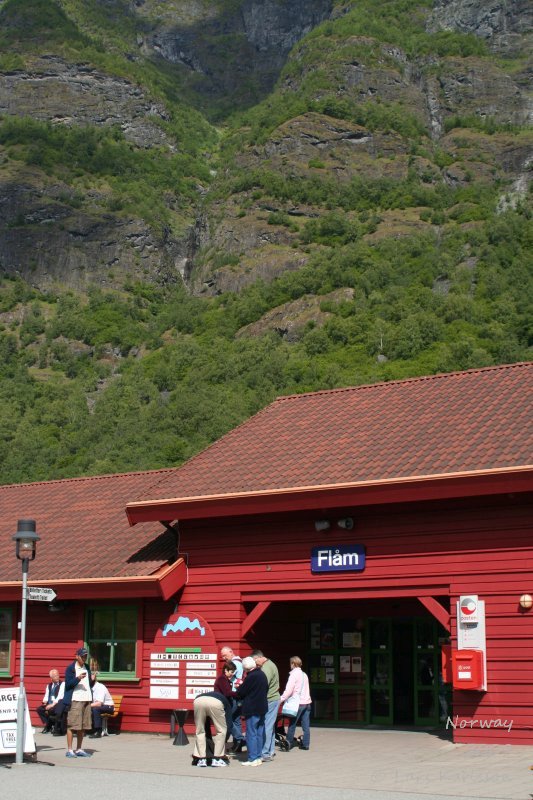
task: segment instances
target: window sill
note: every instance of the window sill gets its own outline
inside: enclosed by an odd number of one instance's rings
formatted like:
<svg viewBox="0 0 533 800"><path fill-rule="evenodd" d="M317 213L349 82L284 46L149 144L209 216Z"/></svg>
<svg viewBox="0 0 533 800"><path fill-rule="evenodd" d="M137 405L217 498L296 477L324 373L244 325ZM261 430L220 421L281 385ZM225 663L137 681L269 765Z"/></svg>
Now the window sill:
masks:
<svg viewBox="0 0 533 800"><path fill-rule="evenodd" d="M140 677L131 673L109 673L99 672L98 677L98 681L103 683L120 682L139 683L141 679Z"/></svg>

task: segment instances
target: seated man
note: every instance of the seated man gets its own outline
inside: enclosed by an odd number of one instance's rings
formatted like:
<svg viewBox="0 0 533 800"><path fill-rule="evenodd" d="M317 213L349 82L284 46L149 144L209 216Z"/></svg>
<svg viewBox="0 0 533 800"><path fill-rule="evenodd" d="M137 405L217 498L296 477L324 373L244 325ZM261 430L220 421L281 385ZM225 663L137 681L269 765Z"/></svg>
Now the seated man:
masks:
<svg viewBox="0 0 533 800"><path fill-rule="evenodd" d="M53 736L63 736L66 734L67 724L67 717L69 706L64 704L65 682L62 680L57 698L57 703L54 709L53 726Z"/></svg>
<svg viewBox="0 0 533 800"><path fill-rule="evenodd" d="M39 716L44 727L41 733L48 733L53 729L55 714L55 710L57 705L60 686L60 677L58 669L52 669L49 673L50 681L46 686L42 702L36 711Z"/></svg>
<svg viewBox="0 0 533 800"><path fill-rule="evenodd" d="M102 713L114 713L114 707L113 699L106 686L102 683L98 682L96 671L92 676L95 682L92 688L93 700L91 704L92 713L93 731L88 738L100 738L102 735Z"/></svg>

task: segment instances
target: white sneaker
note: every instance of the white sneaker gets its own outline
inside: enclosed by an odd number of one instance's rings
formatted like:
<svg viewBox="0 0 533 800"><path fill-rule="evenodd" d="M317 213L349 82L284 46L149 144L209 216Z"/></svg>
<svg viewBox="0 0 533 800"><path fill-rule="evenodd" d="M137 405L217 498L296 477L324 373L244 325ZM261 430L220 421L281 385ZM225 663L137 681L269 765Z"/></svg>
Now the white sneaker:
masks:
<svg viewBox="0 0 533 800"><path fill-rule="evenodd" d="M254 767L260 766L262 764L262 760L261 758L250 761L241 762L243 766L247 766Z"/></svg>
<svg viewBox="0 0 533 800"><path fill-rule="evenodd" d="M229 765L221 758L214 758L212 761L211 766L214 767L226 767Z"/></svg>
<svg viewBox="0 0 533 800"><path fill-rule="evenodd" d="M205 758L200 758L197 763L196 766L199 767L207 767L207 763Z"/></svg>

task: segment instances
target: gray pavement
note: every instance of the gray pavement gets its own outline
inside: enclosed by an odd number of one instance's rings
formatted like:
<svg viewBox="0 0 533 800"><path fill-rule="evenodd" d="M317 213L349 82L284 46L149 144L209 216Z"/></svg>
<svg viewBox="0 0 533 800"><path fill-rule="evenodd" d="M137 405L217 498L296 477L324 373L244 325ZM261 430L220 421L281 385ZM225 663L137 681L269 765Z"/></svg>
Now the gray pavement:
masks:
<svg viewBox="0 0 533 800"><path fill-rule="evenodd" d="M220 800L220 796L246 796L259 791L273 800L290 797L296 793L305 800L461 800L531 800L533 793L532 748L506 745L454 745L446 735L420 731L313 729L310 751L277 752L276 759L257 768L243 768L235 758L228 768L200 769L191 767L192 739L189 746L174 746L172 739L164 735L126 733L98 740L85 740L86 748L93 756L89 759L66 759L64 739L36 733L37 763L15 766L13 757L1 757L0 764L8 765L8 770L0 767L1 797L16 800L35 795L41 800L64 800L80 793L116 800L136 800L166 797L177 792L198 800Z"/></svg>

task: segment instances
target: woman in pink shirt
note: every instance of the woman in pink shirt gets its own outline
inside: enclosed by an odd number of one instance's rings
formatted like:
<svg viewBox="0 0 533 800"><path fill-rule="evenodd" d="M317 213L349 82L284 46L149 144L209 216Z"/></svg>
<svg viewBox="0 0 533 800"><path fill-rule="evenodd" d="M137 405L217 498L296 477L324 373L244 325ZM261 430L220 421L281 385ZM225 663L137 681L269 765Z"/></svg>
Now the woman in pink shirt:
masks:
<svg viewBox="0 0 533 800"><path fill-rule="evenodd" d="M310 740L310 720L312 700L310 694L308 676L302 670L302 660L297 656L290 657L290 672L286 687L280 698L281 705L290 697L294 695L299 696L299 707L297 716L292 718L289 724L286 740L289 746L289 750L296 746L294 739L295 730L298 723L302 726L303 738L300 748L303 750L309 750Z"/></svg>

